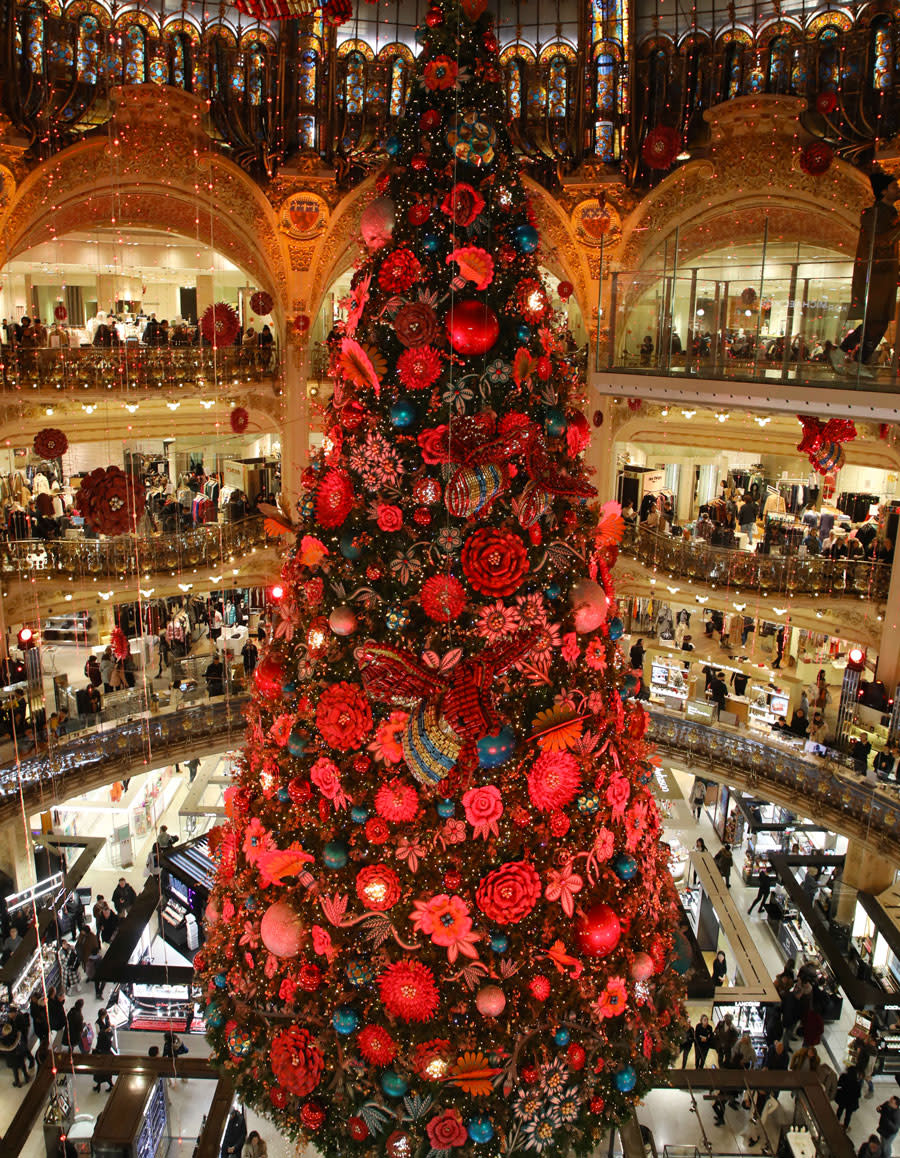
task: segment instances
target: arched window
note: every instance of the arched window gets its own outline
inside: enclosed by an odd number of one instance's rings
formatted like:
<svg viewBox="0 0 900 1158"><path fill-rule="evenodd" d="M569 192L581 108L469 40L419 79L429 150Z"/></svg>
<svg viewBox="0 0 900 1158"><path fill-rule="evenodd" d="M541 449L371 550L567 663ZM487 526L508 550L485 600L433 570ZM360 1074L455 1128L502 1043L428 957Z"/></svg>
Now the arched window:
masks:
<svg viewBox="0 0 900 1158"><path fill-rule="evenodd" d="M208 54L198 48L196 52L192 54L192 91L197 95L204 98L208 98L210 94L209 69L209 61Z"/></svg>
<svg viewBox="0 0 900 1158"><path fill-rule="evenodd" d="M818 63L818 84L820 89L824 91L836 91L839 81L839 63L838 30L832 26L828 26L821 34L819 38L820 45Z"/></svg>
<svg viewBox="0 0 900 1158"><path fill-rule="evenodd" d="M31 73L35 76L41 75L43 71L44 31L44 19L41 10L36 6L31 6L26 13L24 42L21 48Z"/></svg>
<svg viewBox="0 0 900 1158"><path fill-rule="evenodd" d="M244 65L242 57L238 55L235 60L231 73L230 87L233 96L238 99L243 99L246 90L245 71Z"/></svg>
<svg viewBox="0 0 900 1158"><path fill-rule="evenodd" d="M522 113L522 91L523 87L522 70L523 66L521 61L517 59L511 59L506 66L507 105L511 119L518 120Z"/></svg>
<svg viewBox="0 0 900 1158"><path fill-rule="evenodd" d="M316 142L316 125L315 110L316 106L319 56L315 48L307 47L301 51L298 75L298 99L301 111L298 121L298 136L300 148L314 151ZM306 114L303 110L310 110Z"/></svg>
<svg viewBox="0 0 900 1158"><path fill-rule="evenodd" d="M96 84L100 51L100 30L98 20L91 15L83 15L79 23L78 34L77 67L78 78L88 84Z"/></svg>
<svg viewBox="0 0 900 1158"><path fill-rule="evenodd" d="M605 162L613 162L615 158L615 128L613 119L616 105L616 61L610 53L599 53L596 58L596 103L597 119L595 123L595 141L594 150L599 159Z"/></svg>
<svg viewBox="0 0 900 1158"><path fill-rule="evenodd" d="M773 93L783 94L788 92L791 84L791 50L787 38L779 35L772 38L769 47L768 82L768 90Z"/></svg>
<svg viewBox="0 0 900 1158"><path fill-rule="evenodd" d="M723 86L725 99L733 99L741 94L741 86L743 66L744 45L735 40L728 44L725 55Z"/></svg>
<svg viewBox="0 0 900 1158"><path fill-rule="evenodd" d="M124 57L124 70L125 84L144 84L146 80L146 32L140 24L133 24L127 28L123 39Z"/></svg>
<svg viewBox="0 0 900 1158"><path fill-rule="evenodd" d="M174 86L189 89L191 85L191 66L190 43L185 33L175 33L172 44L171 82Z"/></svg>
<svg viewBox="0 0 900 1158"><path fill-rule="evenodd" d="M390 100L389 110L392 118L400 117L404 114L406 101L406 70L402 58L398 56L394 60L391 67Z"/></svg>
<svg viewBox="0 0 900 1158"><path fill-rule="evenodd" d="M560 54L556 54L550 59L548 79L548 114L551 119L565 119L567 112L567 60Z"/></svg>
<svg viewBox="0 0 900 1158"><path fill-rule="evenodd" d="M872 84L874 89L880 93L892 88L894 65L894 54L893 41L889 24L884 18L879 18L873 25L873 53Z"/></svg>
<svg viewBox="0 0 900 1158"><path fill-rule="evenodd" d="M262 44L255 42L249 46L247 89L251 106L260 106L263 101L265 70L265 57Z"/></svg>
<svg viewBox="0 0 900 1158"><path fill-rule="evenodd" d="M346 55L346 72L344 84L344 101L346 115L360 115L363 111L365 96L365 59L361 51L355 50Z"/></svg>

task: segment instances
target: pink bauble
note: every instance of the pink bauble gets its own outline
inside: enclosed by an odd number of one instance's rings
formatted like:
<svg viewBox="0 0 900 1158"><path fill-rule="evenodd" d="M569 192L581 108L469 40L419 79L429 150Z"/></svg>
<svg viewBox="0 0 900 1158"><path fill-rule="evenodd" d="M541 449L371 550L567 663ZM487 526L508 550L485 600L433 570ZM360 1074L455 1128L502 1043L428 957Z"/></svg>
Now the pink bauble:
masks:
<svg viewBox="0 0 900 1158"><path fill-rule="evenodd" d="M276 957L289 958L297 956L301 946L305 930L298 913L287 902L279 901L269 906L262 918L260 926L260 938L267 949Z"/></svg>
<svg viewBox="0 0 900 1158"><path fill-rule="evenodd" d="M446 325L450 343L455 351L466 356L484 354L493 347L499 337L499 323L495 312L489 306L475 299L464 299L454 304L448 315Z"/></svg>
<svg viewBox="0 0 900 1158"><path fill-rule="evenodd" d="M360 221L360 231L365 245L369 252L374 252L384 247L391 238L393 234L395 223L395 204L390 198L378 197L362 210Z"/></svg>
<svg viewBox="0 0 900 1158"><path fill-rule="evenodd" d="M329 625L333 633L339 636L349 636L356 630L358 623L356 616L352 609L344 604L335 608L329 616Z"/></svg>
<svg viewBox="0 0 900 1158"><path fill-rule="evenodd" d="M580 951L584 956L595 957L603 957L609 954L618 944L621 934L621 925L618 917L609 905L602 903L588 909L579 920L576 927L576 935Z"/></svg>
<svg viewBox="0 0 900 1158"><path fill-rule="evenodd" d="M573 607L575 629L578 634L590 633L600 627L606 620L608 607L607 594L601 585L592 580L584 578L576 582L570 590L570 599Z"/></svg>
<svg viewBox="0 0 900 1158"><path fill-rule="evenodd" d="M205 920L206 926L210 928L216 924L220 918L220 914L211 900L205 908Z"/></svg>
<svg viewBox="0 0 900 1158"><path fill-rule="evenodd" d="M631 969L631 978L637 981L646 981L652 976L655 971L655 966L652 957L646 953L640 952L635 955Z"/></svg>
<svg viewBox="0 0 900 1158"><path fill-rule="evenodd" d="M485 1017L498 1017L504 1010L506 1003L505 995L500 987L493 985L489 985L480 989L476 998L476 1006L479 1012Z"/></svg>
<svg viewBox="0 0 900 1158"><path fill-rule="evenodd" d="M281 695L284 678L284 669L281 659L278 655L270 653L261 660L254 671L254 680L259 691L267 699L276 699Z"/></svg>

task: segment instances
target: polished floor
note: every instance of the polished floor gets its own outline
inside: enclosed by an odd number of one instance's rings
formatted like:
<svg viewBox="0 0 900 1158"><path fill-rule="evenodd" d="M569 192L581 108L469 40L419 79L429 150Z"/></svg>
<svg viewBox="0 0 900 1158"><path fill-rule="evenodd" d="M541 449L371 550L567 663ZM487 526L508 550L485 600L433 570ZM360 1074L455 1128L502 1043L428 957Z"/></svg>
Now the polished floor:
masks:
<svg viewBox="0 0 900 1158"><path fill-rule="evenodd" d="M760 1134L752 1125L748 1111L727 1109L725 1126L715 1126L711 1101L670 1090L655 1091L639 1109L638 1120L649 1128L659 1154L665 1146L688 1146L715 1153L760 1153L764 1139L751 1146L751 1140ZM212 1096L213 1082L186 1082L173 1078L166 1081L172 1140L168 1153L189 1155ZM111 864L106 852L100 855L85 880L95 894L110 895L119 876L124 874L137 890L143 886L145 862L153 834L149 831L143 839L135 838L131 866L121 870ZM677 837L689 849L700 834L713 852L720 846L706 814L697 825L685 803L678 802L668 810L667 838ZM892 1077L876 1079L875 1097L864 1099L848 1131L857 1149L877 1123L876 1105L898 1087ZM843 1067L853 1013L846 1001L842 1020L827 1027L823 1050L826 1059L838 1073ZM108 1094L94 1092L89 1078L72 1079L76 1112L87 1124L102 1111ZM773 975L779 971L784 960L765 920L753 916L747 919L766 964ZM179 832L178 810L187 789L187 775L176 776L165 808L155 819L157 824L166 823L171 832ZM0 1136L6 1130L23 1093L13 1087L10 1074L0 1068ZM270 1158L287 1158L295 1153L294 1145L279 1137L269 1124L248 1111L248 1122L268 1141ZM139 1032L121 1032L117 1038L120 1053L144 1056L151 1044L162 1045L161 1035ZM79 814L75 822L80 831L110 836L114 822L104 809ZM735 850L732 894L740 910L745 913L755 890L745 889L740 880L741 850ZM83 982L69 997L84 997L86 1012L94 1019L99 1006L92 985ZM27 1158L44 1158L43 1129L36 1127L23 1152ZM146 790L147 775L132 779L124 804ZM201 1036L185 1037L190 1053L204 1056L207 1045ZM782 1094L780 1116L787 1123L794 1113L790 1097ZM684 795L689 793L693 778L677 770L674 775ZM697 1005L690 1010L693 1021L710 1008ZM202 772L218 764L220 756L203 762ZM60 1072L65 1072L65 1055L59 1055Z"/></svg>

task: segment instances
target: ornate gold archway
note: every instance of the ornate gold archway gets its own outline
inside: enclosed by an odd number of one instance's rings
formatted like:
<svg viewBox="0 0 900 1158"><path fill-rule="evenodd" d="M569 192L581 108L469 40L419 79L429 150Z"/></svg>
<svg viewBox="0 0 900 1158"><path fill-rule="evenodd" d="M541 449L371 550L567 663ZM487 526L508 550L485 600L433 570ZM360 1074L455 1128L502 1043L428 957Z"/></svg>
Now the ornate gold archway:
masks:
<svg viewBox="0 0 900 1158"><path fill-rule="evenodd" d="M149 85L114 89L114 110L106 136L93 137L62 151L17 182L22 162L0 144L0 233L5 241L0 259L5 262L31 247L77 229L114 225L174 231L210 246L246 272L257 284L274 295L278 314L285 316L290 302L289 266L275 214L261 190L241 169L214 151L206 127L206 103L180 90Z"/></svg>

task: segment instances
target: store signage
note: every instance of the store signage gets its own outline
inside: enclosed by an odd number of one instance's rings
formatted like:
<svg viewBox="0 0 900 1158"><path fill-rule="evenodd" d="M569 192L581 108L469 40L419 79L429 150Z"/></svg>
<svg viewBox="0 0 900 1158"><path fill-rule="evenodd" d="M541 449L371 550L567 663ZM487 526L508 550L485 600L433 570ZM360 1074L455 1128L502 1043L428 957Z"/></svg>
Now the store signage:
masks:
<svg viewBox="0 0 900 1158"><path fill-rule="evenodd" d="M645 494L650 493L657 493L663 490L665 485L665 471L650 471L642 474L641 478L643 485L643 491Z"/></svg>

